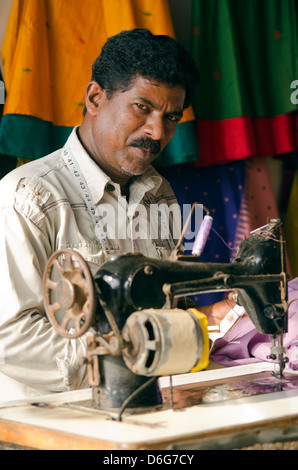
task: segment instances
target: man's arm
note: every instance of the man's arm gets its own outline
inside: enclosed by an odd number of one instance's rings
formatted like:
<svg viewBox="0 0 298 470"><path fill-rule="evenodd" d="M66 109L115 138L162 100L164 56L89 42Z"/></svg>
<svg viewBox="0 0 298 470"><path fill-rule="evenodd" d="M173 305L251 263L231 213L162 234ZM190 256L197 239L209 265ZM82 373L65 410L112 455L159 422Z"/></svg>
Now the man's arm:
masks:
<svg viewBox="0 0 298 470"><path fill-rule="evenodd" d="M79 359L85 355L86 348L85 337L70 341L58 335L49 322L45 314L43 304L43 288L42 281L44 269L52 250L50 238L47 232L51 229L45 225L43 230L31 221L29 211L26 217L20 214L14 207L9 206L0 209L0 296L1 300L0 321L0 343L1 347L0 372L28 386L48 392L69 390L88 386L85 366L79 366Z"/></svg>

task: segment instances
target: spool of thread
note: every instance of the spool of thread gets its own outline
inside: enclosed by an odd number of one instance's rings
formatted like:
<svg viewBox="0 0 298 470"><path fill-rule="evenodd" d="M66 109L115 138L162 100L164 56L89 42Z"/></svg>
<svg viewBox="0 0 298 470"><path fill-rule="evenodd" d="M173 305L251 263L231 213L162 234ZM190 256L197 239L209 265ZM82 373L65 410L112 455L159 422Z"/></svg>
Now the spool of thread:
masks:
<svg viewBox="0 0 298 470"><path fill-rule="evenodd" d="M194 242L192 253L194 255L200 255L202 252L206 244L207 240L208 237L212 227L213 219L210 215L206 215L203 219L201 225Z"/></svg>

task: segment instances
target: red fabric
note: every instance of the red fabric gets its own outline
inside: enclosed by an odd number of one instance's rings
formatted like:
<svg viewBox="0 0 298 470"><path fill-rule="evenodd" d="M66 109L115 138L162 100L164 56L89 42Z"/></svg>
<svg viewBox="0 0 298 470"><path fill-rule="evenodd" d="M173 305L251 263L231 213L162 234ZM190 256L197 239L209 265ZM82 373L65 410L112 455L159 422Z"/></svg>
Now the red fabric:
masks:
<svg viewBox="0 0 298 470"><path fill-rule="evenodd" d="M256 118L244 117L215 121L200 119L196 119L196 131L200 150L199 161L195 166L208 166L226 163L237 160L257 156L272 156L292 152L298 149L298 113L295 112L270 118L262 117Z"/></svg>

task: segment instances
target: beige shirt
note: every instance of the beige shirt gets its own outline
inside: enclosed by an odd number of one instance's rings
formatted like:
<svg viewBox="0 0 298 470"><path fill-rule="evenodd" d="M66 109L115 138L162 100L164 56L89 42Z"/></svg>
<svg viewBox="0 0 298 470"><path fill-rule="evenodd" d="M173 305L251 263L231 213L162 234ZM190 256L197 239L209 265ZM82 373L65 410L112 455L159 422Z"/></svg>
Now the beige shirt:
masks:
<svg viewBox="0 0 298 470"><path fill-rule="evenodd" d="M78 365L80 358L86 355L86 334L75 340L69 340L59 335L50 324L44 311L42 278L49 257L58 249L71 248L79 251L87 261L94 274L106 259L106 254L100 241L96 236L94 223L69 169L62 158L62 149L48 156L21 166L6 176L0 183L0 296L1 300L0 321L0 400L17 399L32 395L77 389L87 387L86 367ZM99 211L106 229L111 252L139 252L152 257L167 257L170 253L169 239L156 235L156 221L160 218L152 216L151 209L157 205L165 211L165 207L175 207L175 211L168 214L172 233L179 236L181 220L176 211L176 199L169 184L150 166L142 176L132 181L128 200L121 196L120 188L92 160L82 146L74 129L68 140L68 144L86 181L93 201Z"/></svg>

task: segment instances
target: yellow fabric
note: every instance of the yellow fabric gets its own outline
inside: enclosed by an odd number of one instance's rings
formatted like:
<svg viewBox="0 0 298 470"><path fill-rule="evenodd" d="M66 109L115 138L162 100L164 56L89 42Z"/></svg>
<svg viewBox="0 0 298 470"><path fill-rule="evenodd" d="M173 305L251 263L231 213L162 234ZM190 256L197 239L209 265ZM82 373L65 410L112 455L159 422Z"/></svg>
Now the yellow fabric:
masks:
<svg viewBox="0 0 298 470"><path fill-rule="evenodd" d="M15 0L12 9L1 52L4 68L4 76L7 92L4 114L19 114L33 116L52 123L57 126L73 127L81 122L85 99L85 87L91 77L91 67L107 38L123 30L138 27L150 29L154 34L165 34L175 37L167 0L74 0ZM194 119L192 108L185 111L183 121L189 121Z"/></svg>

